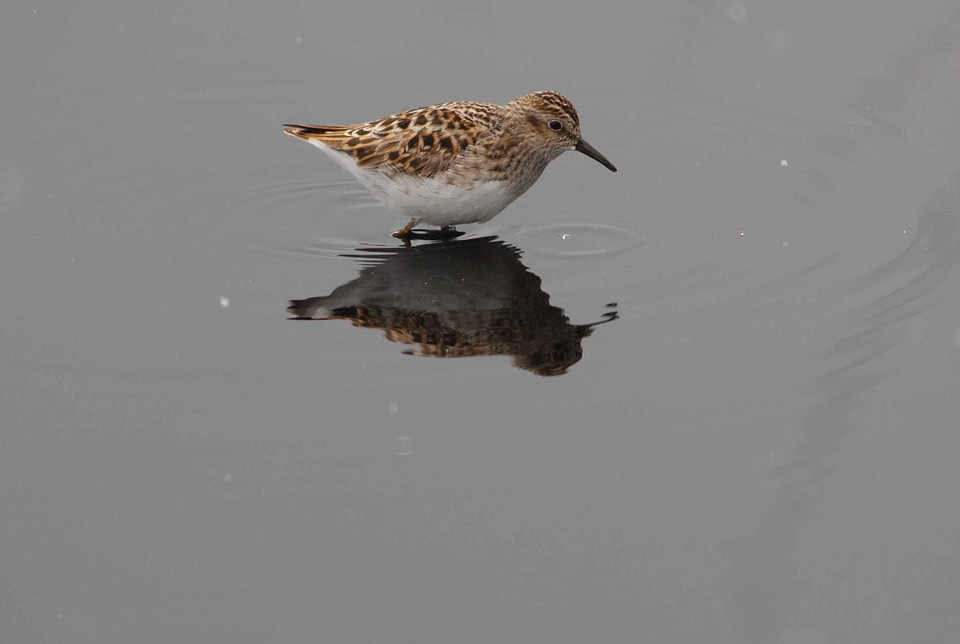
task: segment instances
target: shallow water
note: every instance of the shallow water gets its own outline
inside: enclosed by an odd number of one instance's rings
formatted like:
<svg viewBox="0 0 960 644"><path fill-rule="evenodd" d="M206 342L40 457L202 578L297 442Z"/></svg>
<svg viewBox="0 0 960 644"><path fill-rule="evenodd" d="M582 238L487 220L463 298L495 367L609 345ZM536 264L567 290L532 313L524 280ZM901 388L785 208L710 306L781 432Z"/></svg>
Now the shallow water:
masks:
<svg viewBox="0 0 960 644"><path fill-rule="evenodd" d="M215 2L132 8L120 3L10 8L0 24L5 109L0 120L0 284L4 302L0 327L0 639L18 642L481 642L496 641L805 642L950 642L960 636L960 522L956 510L960 359L958 134L960 9L947 0L885 6L860 0L842 5L819 1L781 7L743 3L657 2L634 7L453 2L371 7L282 2L261 8ZM282 122L354 122L448 99L504 101L540 88L560 90L579 107L585 138L618 166L617 175L577 153L560 157L531 191L486 225L463 227L459 239L401 245L388 233L404 225L319 152L282 134Z"/></svg>

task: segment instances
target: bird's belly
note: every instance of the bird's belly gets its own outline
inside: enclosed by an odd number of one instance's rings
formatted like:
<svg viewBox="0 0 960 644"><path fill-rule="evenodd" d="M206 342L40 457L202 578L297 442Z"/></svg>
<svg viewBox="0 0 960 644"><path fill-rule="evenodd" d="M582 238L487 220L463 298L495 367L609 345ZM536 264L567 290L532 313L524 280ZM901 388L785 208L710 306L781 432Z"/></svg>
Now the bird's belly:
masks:
<svg viewBox="0 0 960 644"><path fill-rule="evenodd" d="M410 218L417 218L432 225L445 226L486 222L499 213L522 193L515 191L507 181L495 181L477 182L468 188L452 185L441 179L429 178L414 179L402 176L389 177L374 170L366 176L358 176L361 182L386 206Z"/></svg>
<svg viewBox="0 0 960 644"><path fill-rule="evenodd" d="M341 151L334 150L319 142L310 141L351 174L387 207L405 216L438 226L451 226L474 223L483 223L493 218L527 189L532 181L524 185L511 184L507 181L477 181L469 188L450 184L442 178L412 177L401 173L387 172L380 168L358 168L352 156Z"/></svg>

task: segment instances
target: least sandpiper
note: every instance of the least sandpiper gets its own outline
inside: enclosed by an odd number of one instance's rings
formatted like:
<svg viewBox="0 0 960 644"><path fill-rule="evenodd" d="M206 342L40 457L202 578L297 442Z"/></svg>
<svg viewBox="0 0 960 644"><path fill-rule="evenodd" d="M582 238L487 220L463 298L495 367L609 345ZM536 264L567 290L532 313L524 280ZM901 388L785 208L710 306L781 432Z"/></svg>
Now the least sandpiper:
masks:
<svg viewBox="0 0 960 644"><path fill-rule="evenodd" d="M410 218L408 225L393 235L404 239L420 221L448 229L460 224L481 223L490 220L535 183L550 162L569 149L582 152L616 173L616 167L581 137L579 115L570 101L557 92L545 91L522 96L505 105L471 102L452 102L410 110L365 123L344 126L284 125L284 131L317 146L348 171L386 206Z"/></svg>

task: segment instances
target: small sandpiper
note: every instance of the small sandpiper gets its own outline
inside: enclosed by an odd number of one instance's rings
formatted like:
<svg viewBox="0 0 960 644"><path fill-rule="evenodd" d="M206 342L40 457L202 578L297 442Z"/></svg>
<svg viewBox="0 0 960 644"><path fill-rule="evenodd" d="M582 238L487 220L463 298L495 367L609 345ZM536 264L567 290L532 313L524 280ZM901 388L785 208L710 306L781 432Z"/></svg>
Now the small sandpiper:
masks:
<svg viewBox="0 0 960 644"><path fill-rule="evenodd" d="M284 131L317 146L344 168L386 206L410 218L409 223L393 235L406 240L419 222L436 225L447 231L456 225L488 222L535 183L548 164L568 149L582 152L616 173L616 167L581 137L579 115L570 101L559 93L544 90L520 97L505 105L473 102L452 102L410 110L365 123L346 126L284 125Z"/></svg>

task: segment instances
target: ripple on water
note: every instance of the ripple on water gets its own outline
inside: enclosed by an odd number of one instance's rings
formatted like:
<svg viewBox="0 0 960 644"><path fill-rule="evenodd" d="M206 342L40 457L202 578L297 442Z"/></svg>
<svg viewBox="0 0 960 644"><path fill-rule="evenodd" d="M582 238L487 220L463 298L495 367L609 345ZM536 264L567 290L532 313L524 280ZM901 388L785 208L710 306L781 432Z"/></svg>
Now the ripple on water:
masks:
<svg viewBox="0 0 960 644"><path fill-rule="evenodd" d="M325 177L293 178L273 176L268 178L252 177L238 191L235 186L217 190L209 180L202 182L203 190L191 190L188 185L183 191L188 203L183 205L194 222L202 221L237 251L262 258L338 257L360 246L394 246L388 233L401 226L404 220L395 216L385 217L383 208L350 177ZM651 240L633 229L617 225L578 223L574 222L514 227L498 231L482 226L465 226L463 230L468 235L493 233L527 253L552 258L597 258L614 256L639 248L650 249Z"/></svg>
<svg viewBox="0 0 960 644"><path fill-rule="evenodd" d="M521 229L513 235L511 241L523 248L526 253L555 258L587 258L608 257L631 251L640 247L648 247L649 243L639 232L625 227L606 224L567 223L556 223Z"/></svg>
<svg viewBox="0 0 960 644"><path fill-rule="evenodd" d="M354 248L358 242L347 229L352 217L363 216L362 209L371 207L368 199L357 199L354 180L347 178L272 179L267 181L249 181L241 191L215 194L204 203L194 204L200 219L206 219L208 226L221 229L232 245L256 256L293 257L308 255L337 255L342 251Z"/></svg>

